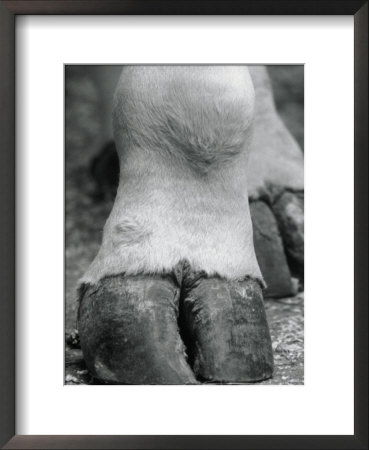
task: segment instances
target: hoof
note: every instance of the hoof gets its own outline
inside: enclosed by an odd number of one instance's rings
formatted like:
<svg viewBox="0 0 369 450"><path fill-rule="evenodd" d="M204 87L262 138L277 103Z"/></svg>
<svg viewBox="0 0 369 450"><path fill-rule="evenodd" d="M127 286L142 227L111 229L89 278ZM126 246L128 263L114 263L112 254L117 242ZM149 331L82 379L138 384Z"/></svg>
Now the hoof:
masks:
<svg viewBox="0 0 369 450"><path fill-rule="evenodd" d="M273 210L278 221L279 226L283 239L287 255L289 259L291 267L295 273L303 278L304 272L304 192L293 193L287 191L282 194L273 205Z"/></svg>
<svg viewBox="0 0 369 450"><path fill-rule="evenodd" d="M250 203L250 211L253 224L253 234L255 251L259 265L267 286L263 296L277 298L282 297L286 297L296 294L291 279L291 275L287 260L285 255L285 251L276 220L272 212L266 203L261 201L255 201Z"/></svg>
<svg viewBox="0 0 369 450"><path fill-rule="evenodd" d="M187 291L183 306L188 338L190 342L191 361L195 375L201 381L213 382L236 383L254 382L270 378L273 373L273 355L271 341L263 303L262 291L258 282L250 279L243 281L230 281L218 278L199 278Z"/></svg>
<svg viewBox="0 0 369 450"><path fill-rule="evenodd" d="M95 379L104 384L195 384L199 382L232 383L256 382L271 377L273 373L273 356L270 336L264 308L260 284L255 280L232 281L216 277L208 278L205 274L192 272L187 262L179 272L174 271L173 275L143 275L126 277L122 275L107 277L94 286L88 286L81 296L79 314L79 326L80 342L86 364ZM184 342L187 346L188 358L186 354Z"/></svg>
<svg viewBox="0 0 369 450"><path fill-rule="evenodd" d="M193 384L197 382L186 360L184 345L180 337L177 323L179 294L179 288L169 276L136 276L126 277L121 275L104 278L97 286L89 286L82 296L79 312L79 329L81 346L86 364L94 377L102 383L115 384Z"/></svg>

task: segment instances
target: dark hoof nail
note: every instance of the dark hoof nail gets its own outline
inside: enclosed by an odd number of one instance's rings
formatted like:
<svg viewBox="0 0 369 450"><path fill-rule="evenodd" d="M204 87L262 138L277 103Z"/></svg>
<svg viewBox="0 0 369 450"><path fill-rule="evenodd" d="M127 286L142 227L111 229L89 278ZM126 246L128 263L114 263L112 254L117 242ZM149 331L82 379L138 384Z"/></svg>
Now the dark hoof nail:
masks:
<svg viewBox="0 0 369 450"><path fill-rule="evenodd" d="M158 276L152 277L139 276L131 277L116 276L107 278L100 282L98 288L87 289L81 301L79 315L79 328L81 344L86 364L95 378L106 384L196 384L196 380L185 358L184 346L180 338L177 323L179 290L170 279Z"/></svg>
<svg viewBox="0 0 369 450"><path fill-rule="evenodd" d="M241 282L213 278L201 280L184 301L184 309L188 326L188 332L194 344L191 349L193 369L198 379L210 382L240 383L260 381L271 377L273 373L273 355L270 335L264 308L261 288L258 282L249 279Z"/></svg>

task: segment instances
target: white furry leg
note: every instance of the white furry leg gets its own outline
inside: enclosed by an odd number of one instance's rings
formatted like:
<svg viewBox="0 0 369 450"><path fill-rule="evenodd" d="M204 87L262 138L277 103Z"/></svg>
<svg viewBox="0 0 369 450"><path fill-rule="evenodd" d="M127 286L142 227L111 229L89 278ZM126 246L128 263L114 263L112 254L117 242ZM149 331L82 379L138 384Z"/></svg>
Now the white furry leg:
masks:
<svg viewBox="0 0 369 450"><path fill-rule="evenodd" d="M254 90L247 68L243 66L133 66L124 68L116 91L114 103L114 132L120 163L120 183L112 212L105 226L102 244L99 253L81 281L92 284L105 276L117 274L158 273L171 270L180 260L188 260L194 270L203 270L209 275L218 275L230 279L239 279L248 276L262 280L253 245L252 227L248 202L246 167L251 144L254 110Z"/></svg>

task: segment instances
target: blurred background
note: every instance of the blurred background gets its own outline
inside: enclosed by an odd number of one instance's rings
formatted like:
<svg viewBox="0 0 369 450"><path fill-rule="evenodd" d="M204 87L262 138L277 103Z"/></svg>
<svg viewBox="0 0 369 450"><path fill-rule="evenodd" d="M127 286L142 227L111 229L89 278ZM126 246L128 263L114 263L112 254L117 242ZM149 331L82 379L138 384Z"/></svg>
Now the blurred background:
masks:
<svg viewBox="0 0 369 450"><path fill-rule="evenodd" d="M77 341L73 341L77 313L76 292L77 281L83 274L97 253L101 241L103 227L113 204L113 195L101 197L96 187L96 155L102 156L101 150L110 140L110 116L111 100L120 71L120 66L105 66L67 65L65 69L65 307L65 318L67 342L66 351L66 382L73 384L88 383L88 377L83 368L83 363ZM270 326L276 361L276 376L271 380L267 380L264 384L303 384L303 294L300 293L294 297L276 300L266 300L265 304ZM278 112L304 152L304 68L300 65L274 65L268 67ZM107 155L112 149L106 148Z"/></svg>
<svg viewBox="0 0 369 450"><path fill-rule="evenodd" d="M304 149L304 66L300 65L273 65L268 67L268 71L271 79L277 110L288 128L299 144L303 152Z"/></svg>

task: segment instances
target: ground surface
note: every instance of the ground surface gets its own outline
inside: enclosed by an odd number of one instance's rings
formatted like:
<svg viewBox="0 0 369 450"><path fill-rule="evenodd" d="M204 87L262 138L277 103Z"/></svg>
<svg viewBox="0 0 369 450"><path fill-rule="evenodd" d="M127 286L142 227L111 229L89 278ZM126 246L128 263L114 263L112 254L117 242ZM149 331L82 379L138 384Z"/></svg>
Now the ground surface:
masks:
<svg viewBox="0 0 369 450"><path fill-rule="evenodd" d="M91 80L80 75L66 80L67 95L66 100L66 173L65 196L65 230L66 256L65 263L66 289L65 293L66 309L66 335L70 334L76 326L76 284L98 251L102 235L103 226L112 206L112 201L98 202L93 198L94 186L89 173L88 164L93 154L89 153L99 131L99 98ZM301 292L297 297L275 300L266 300L265 305L272 338L275 363L275 373L273 378L259 384L304 384L304 297ZM281 115L303 148L303 72L301 68L293 67L289 69L280 66L273 69L273 82ZM74 341L70 338L66 346L66 375L65 379L67 384L90 384L92 380L84 365L81 351Z"/></svg>

